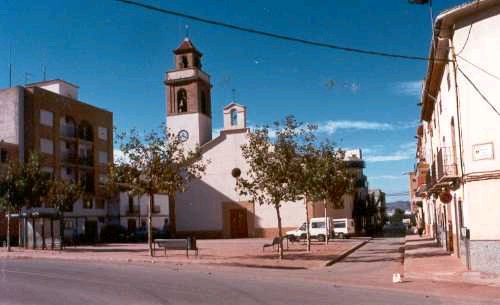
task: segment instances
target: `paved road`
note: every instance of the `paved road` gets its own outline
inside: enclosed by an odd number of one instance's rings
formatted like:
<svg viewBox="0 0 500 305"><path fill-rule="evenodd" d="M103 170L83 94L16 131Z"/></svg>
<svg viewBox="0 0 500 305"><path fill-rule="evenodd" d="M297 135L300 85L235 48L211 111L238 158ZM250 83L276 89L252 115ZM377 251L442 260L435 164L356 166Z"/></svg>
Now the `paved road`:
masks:
<svg viewBox="0 0 500 305"><path fill-rule="evenodd" d="M158 264L152 265L88 263L46 260L0 260L0 304L135 304L288 304L400 304L493 304L466 300L452 299L401 290L362 287L356 284L365 284L381 275L387 276L402 265L398 261L400 240L386 239L372 242L359 250L343 262L335 265L331 268L314 270L274 270L197 266L192 265L188 266ZM365 280L354 284L352 279L361 279L364 275L356 273L364 273L369 277Z"/></svg>

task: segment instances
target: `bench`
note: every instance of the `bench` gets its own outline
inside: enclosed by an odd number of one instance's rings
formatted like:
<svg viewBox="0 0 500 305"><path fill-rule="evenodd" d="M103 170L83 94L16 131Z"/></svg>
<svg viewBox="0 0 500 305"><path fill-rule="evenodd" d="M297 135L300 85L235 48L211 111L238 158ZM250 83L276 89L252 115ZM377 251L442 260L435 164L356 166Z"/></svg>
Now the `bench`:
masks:
<svg viewBox="0 0 500 305"><path fill-rule="evenodd" d="M263 245L262 251L264 252L265 248L270 247L272 247L274 252L275 248L275 246L278 246L279 248L280 241L280 237L274 237L271 243L267 243ZM288 239L286 236L281 239L286 240L286 248L288 251Z"/></svg>
<svg viewBox="0 0 500 305"><path fill-rule="evenodd" d="M185 239L155 239L153 243L153 256L155 255L156 247L164 249L164 255L167 256L167 250L186 250L186 256L189 257L189 250L194 250L197 257L198 255L198 249L196 245L196 238L187 238Z"/></svg>

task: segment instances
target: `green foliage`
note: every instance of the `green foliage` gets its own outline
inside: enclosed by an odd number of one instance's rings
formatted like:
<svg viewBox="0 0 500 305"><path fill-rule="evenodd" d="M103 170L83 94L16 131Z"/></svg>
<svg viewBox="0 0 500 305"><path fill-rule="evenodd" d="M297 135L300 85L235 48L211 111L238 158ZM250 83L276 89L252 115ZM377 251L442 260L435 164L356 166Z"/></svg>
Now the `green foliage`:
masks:
<svg viewBox="0 0 500 305"><path fill-rule="evenodd" d="M177 192L184 192L192 180L199 178L204 174L208 161L203 160L199 149L192 151L187 151L183 142L176 135L169 133L163 125L158 132L154 130L141 136L136 129L118 134L117 138L123 157L109 167L109 174L108 191L128 191L131 196L149 195L148 224L148 242L151 256L153 255L152 244L152 211L154 204L154 194L166 192L169 196L169 205L170 215L175 215L175 196ZM175 224L171 218L170 225L175 231Z"/></svg>
<svg viewBox="0 0 500 305"><path fill-rule="evenodd" d="M242 146L242 153L249 166L249 169L244 176L237 179L237 186L241 195L248 196L251 202L257 203L261 205L270 205L274 207L276 211L278 223L278 234L280 238L279 256L283 259L282 232L280 210L281 204L287 202L299 200L303 194L302 190L297 182L301 168L301 161L299 157L299 148L298 139L302 132L301 125L291 116L287 116L283 122L275 122L272 128L265 126L257 129L253 132L249 134L249 142ZM273 137L269 136L272 132L275 136Z"/></svg>
<svg viewBox="0 0 500 305"><path fill-rule="evenodd" d="M332 143L327 141L320 144L318 151L318 170L316 179L317 183L315 199L320 200L325 200L331 204L335 208L341 208L343 204L342 197L347 193L351 192L353 188L353 178L344 160L344 151L335 147Z"/></svg>
<svg viewBox="0 0 500 305"><path fill-rule="evenodd" d="M393 215L391 217L391 223L401 223L405 216L405 214L404 210L400 209L401 208L396 208Z"/></svg>
<svg viewBox="0 0 500 305"><path fill-rule="evenodd" d="M13 210L18 210L24 207L30 207L40 205L49 188L50 180L50 175L41 171L40 157L36 154L31 154L27 161L24 163L17 161L13 161L9 163L7 171L5 175L0 181L0 204L4 209Z"/></svg>
<svg viewBox="0 0 500 305"><path fill-rule="evenodd" d="M152 131L142 136L134 129L127 133L118 134L117 137L123 157L110 167L110 177L108 187L112 190L128 190L132 195L137 196L147 194L166 193L172 196L179 192L185 191L190 181L201 177L205 170L208 162L203 160L199 149L192 151L186 151L182 142L177 136L170 133L162 126L161 131Z"/></svg>
<svg viewBox="0 0 500 305"><path fill-rule="evenodd" d="M66 209L70 207L82 196L83 192L82 188L79 184L68 181L61 180L52 180L49 185L49 189L45 198L45 202L48 207L52 207L57 209L60 214Z"/></svg>

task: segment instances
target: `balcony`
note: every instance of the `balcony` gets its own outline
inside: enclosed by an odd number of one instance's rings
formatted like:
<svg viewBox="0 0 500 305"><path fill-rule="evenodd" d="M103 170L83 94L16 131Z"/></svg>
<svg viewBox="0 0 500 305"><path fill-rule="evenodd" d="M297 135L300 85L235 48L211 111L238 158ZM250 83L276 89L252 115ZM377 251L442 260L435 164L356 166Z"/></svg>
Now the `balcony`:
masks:
<svg viewBox="0 0 500 305"><path fill-rule="evenodd" d="M76 138L76 127L72 125L61 125L60 128L60 134L62 137L71 138Z"/></svg>
<svg viewBox="0 0 500 305"><path fill-rule="evenodd" d="M76 164L78 160L78 156L77 156L76 152L64 151L62 152L61 153L61 162L66 163Z"/></svg>
<svg viewBox="0 0 500 305"><path fill-rule="evenodd" d="M86 156L81 156L78 158L81 165L92 167L94 164L94 160L93 155L84 155Z"/></svg>
<svg viewBox="0 0 500 305"><path fill-rule="evenodd" d="M437 161L437 180L440 182L450 182L458 178L458 173L456 159L452 152L451 147L443 147L438 150Z"/></svg>

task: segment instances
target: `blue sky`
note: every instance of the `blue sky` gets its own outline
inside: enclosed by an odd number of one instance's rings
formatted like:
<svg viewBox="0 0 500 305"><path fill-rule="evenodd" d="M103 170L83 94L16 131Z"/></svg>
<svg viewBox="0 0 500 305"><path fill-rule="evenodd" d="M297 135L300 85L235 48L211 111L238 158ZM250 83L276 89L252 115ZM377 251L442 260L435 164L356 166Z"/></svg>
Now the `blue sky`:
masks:
<svg viewBox="0 0 500 305"><path fill-rule="evenodd" d="M172 51L185 36L185 24L189 25L191 39L203 54L203 68L212 77L213 125L218 129L222 124L222 108L232 99L232 89L236 90L236 100L248 107L250 125L257 125L271 122L288 114L294 114L299 120L318 124L322 135L347 148L362 147L367 163L366 171L371 188L380 188L389 193L407 191L407 177L401 174L413 168L415 130L419 116L419 89L427 67L425 62L374 57L296 44L229 30L127 6L111 0L95 1L52 1L0 0L0 88L8 87L9 45L13 48L14 84L24 84L26 72L30 83L42 79L41 65L47 66L47 78L61 78L80 85L80 99L113 112L115 125L120 129L135 127L146 130L157 127L165 118L164 73L173 67ZM413 55L427 56L431 29L428 6L409 5L406 0L297 1L163 0L141 0L146 3L243 26L340 45ZM434 13L463 2L455 0L434 1ZM389 197L389 201L407 198Z"/></svg>

